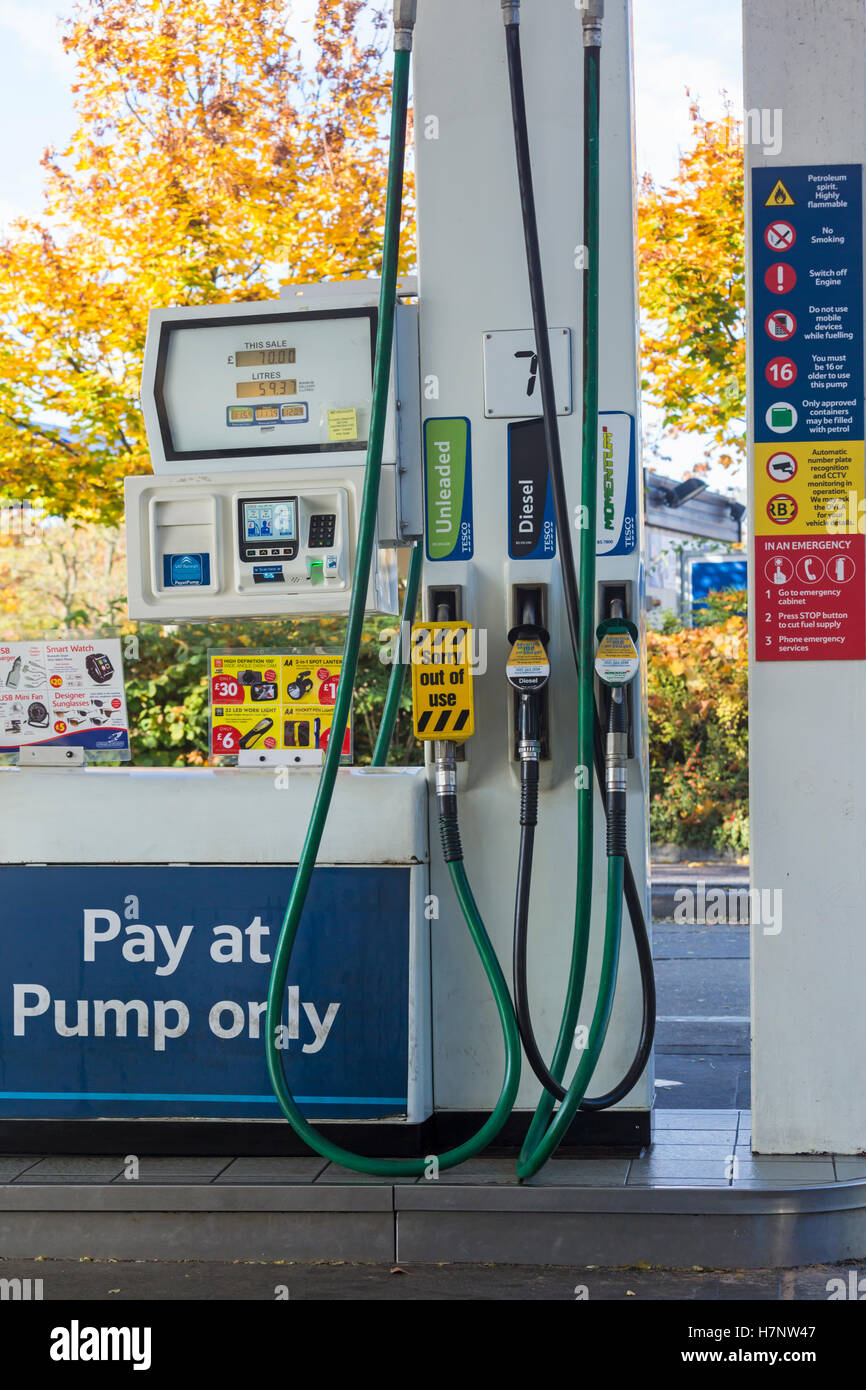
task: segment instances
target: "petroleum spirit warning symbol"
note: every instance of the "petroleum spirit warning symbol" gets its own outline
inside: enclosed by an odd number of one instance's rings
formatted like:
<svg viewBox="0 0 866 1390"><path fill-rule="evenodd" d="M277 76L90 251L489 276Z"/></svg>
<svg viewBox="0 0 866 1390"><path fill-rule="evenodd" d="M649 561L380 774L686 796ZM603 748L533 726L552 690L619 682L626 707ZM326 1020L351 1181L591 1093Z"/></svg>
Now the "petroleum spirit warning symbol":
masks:
<svg viewBox="0 0 866 1390"><path fill-rule="evenodd" d="M413 721L415 735L420 740L441 740L463 742L474 733L474 710L472 680L470 629L466 624L455 622L418 623L413 626L411 648Z"/></svg>
<svg viewBox="0 0 866 1390"><path fill-rule="evenodd" d="M787 525L794 521L798 512L798 506L796 500L789 494L779 493L770 498L767 504L767 514L771 521L779 525Z"/></svg>
<svg viewBox="0 0 866 1390"><path fill-rule="evenodd" d="M774 186L765 202L764 206L771 207L794 206L794 200L780 178Z"/></svg>

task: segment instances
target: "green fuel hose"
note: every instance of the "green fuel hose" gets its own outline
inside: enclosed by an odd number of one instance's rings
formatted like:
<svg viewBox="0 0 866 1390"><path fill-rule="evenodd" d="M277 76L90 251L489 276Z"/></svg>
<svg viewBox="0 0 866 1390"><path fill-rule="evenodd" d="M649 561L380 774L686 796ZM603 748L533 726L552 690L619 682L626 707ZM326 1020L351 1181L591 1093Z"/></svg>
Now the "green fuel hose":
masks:
<svg viewBox="0 0 866 1390"><path fill-rule="evenodd" d="M585 984L592 904L593 832L592 770L596 762L597 723L594 686L595 519L597 490L599 173L599 139L601 7L597 0L584 7L584 239L589 256L585 280L583 332L584 359L579 589L575 586L570 517L567 504L558 429L528 141L519 26L519 4L502 0L517 166L522 208L548 461L556 518L568 622L578 679L578 756L585 783L579 792L577 884L573 946L563 1015L549 1074L559 1092L572 1047ZM554 1152L585 1095L601 1051L615 992L621 930L623 885L626 868L624 855L609 859L604 955L596 1007L587 1048L551 1122L556 1095L546 1089L542 1094L517 1163L520 1178L532 1176ZM610 1104L619 1098L620 1087L600 1102ZM629 903L634 924L634 902Z"/></svg>
<svg viewBox="0 0 866 1390"><path fill-rule="evenodd" d="M387 762L399 711L405 676L405 664L402 659L403 635L407 627L411 627L415 617L423 565L423 541L417 540L412 547L401 616L397 653L397 658L393 663L377 738L371 761L371 766L384 766Z"/></svg>
<svg viewBox="0 0 866 1390"><path fill-rule="evenodd" d="M394 9L403 16L394 65L390 149L383 254L371 416L354 577L343 654L342 678L338 686L332 728L309 824L276 947L269 984L266 1023L266 1057L272 1088L282 1111L298 1136L320 1156L363 1173L385 1177L420 1176L430 1171L430 1158L397 1160L377 1159L358 1155L330 1141L305 1118L290 1091L277 1038L282 1021L288 971L334 789L356 675L374 541L390 373L397 280L410 68L411 33L414 22L414 4L399 0ZM510 1114L519 1084L521 1059L519 1034L507 984L475 903L460 854L454 853L448 867L453 887L494 996L505 1043L505 1071L499 1098L487 1121L468 1141L436 1157L438 1168L449 1168L480 1152L495 1137Z"/></svg>
<svg viewBox="0 0 866 1390"><path fill-rule="evenodd" d="M586 1046L565 1098L560 1104L552 1121L547 1125L547 1117L554 1102L548 1092L544 1093L531 1125L517 1164L518 1177L524 1179L533 1176L553 1154L562 1141L591 1081L603 1046L612 1009L616 985L621 935L624 865L623 856L613 856L608 859L605 934L601 973L595 1008Z"/></svg>

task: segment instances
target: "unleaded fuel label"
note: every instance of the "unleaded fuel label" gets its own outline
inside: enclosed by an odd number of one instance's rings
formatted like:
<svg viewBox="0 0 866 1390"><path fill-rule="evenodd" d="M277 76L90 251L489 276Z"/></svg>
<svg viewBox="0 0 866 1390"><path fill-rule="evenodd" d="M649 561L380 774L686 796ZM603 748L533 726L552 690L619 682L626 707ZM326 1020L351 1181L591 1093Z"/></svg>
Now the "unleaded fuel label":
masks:
<svg viewBox="0 0 866 1390"><path fill-rule="evenodd" d="M467 560L473 556L473 529L470 421L463 417L426 420L424 425L426 530L426 555L430 561Z"/></svg>

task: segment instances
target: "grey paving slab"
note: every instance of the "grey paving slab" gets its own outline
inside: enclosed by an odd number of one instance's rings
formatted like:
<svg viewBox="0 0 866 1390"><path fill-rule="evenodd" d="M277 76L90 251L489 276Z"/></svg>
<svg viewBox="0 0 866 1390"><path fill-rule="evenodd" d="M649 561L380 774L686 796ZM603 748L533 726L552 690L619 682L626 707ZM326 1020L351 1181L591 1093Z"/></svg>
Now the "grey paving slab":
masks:
<svg viewBox="0 0 866 1390"><path fill-rule="evenodd" d="M414 1176L400 1177L393 1177L364 1174L332 1163L326 1165L320 1174L313 1180L316 1185L387 1186L399 1184L413 1184L419 1180Z"/></svg>
<svg viewBox="0 0 866 1390"><path fill-rule="evenodd" d="M624 1186L629 1169L629 1159L620 1160L558 1160L548 1163L529 1181L529 1185L550 1187L567 1186L604 1186Z"/></svg>
<svg viewBox="0 0 866 1390"><path fill-rule="evenodd" d="M0 1183L10 1182L32 1166L40 1161L40 1155L5 1156L3 1154L0 1158Z"/></svg>
<svg viewBox="0 0 866 1390"><path fill-rule="evenodd" d="M627 1180L627 1186L642 1185L652 1185L657 1180L674 1181L682 1185L690 1185L692 1179L714 1179L726 1180L726 1166L724 1156L715 1159L667 1160L660 1158L633 1160Z"/></svg>
<svg viewBox="0 0 866 1390"><path fill-rule="evenodd" d="M6 1258L32 1257L35 1251L47 1258L179 1261L225 1259L236 1261L395 1261L394 1214L390 1208L382 1211L236 1211L212 1210L195 1212L171 1210L120 1214L115 1211L66 1210L46 1212L20 1211L3 1213L3 1251ZM186 1188L211 1194L230 1194L231 1187ZM159 1187L139 1188L142 1193L160 1191Z"/></svg>
<svg viewBox="0 0 866 1390"><path fill-rule="evenodd" d="M737 1113L736 1109L723 1109L703 1110L667 1108L654 1111L654 1124L656 1129L728 1129L736 1124Z"/></svg>
<svg viewBox="0 0 866 1390"><path fill-rule="evenodd" d="M734 1190L773 1190L782 1189L789 1190L801 1187L820 1187L825 1185L828 1180L824 1179L811 1180L800 1177L790 1178L751 1178L734 1180L733 1185Z"/></svg>
<svg viewBox="0 0 866 1390"><path fill-rule="evenodd" d="M662 1162L666 1164L678 1164L683 1171L697 1160L717 1160L723 1162L734 1155L735 1151L733 1136L729 1142L724 1139L709 1143L681 1144L660 1144L646 1151L642 1157L633 1159L634 1164Z"/></svg>
<svg viewBox="0 0 866 1390"><path fill-rule="evenodd" d="M116 1156L87 1156L76 1155L44 1157L27 1169L16 1181L21 1182L34 1182L60 1180L97 1182L110 1182L124 1170L123 1158Z"/></svg>
<svg viewBox="0 0 866 1390"><path fill-rule="evenodd" d="M664 1179L654 1179L646 1181L638 1180L627 1185L631 1187L643 1187L664 1190L670 1189L717 1188L729 1188L730 1181L723 1178L714 1179L710 1178L690 1178L686 1180Z"/></svg>
<svg viewBox="0 0 866 1390"><path fill-rule="evenodd" d="M790 1158L754 1156L750 1159L741 1160L738 1165L738 1178L743 1179L780 1178L832 1182L836 1179L832 1159L828 1158L805 1156Z"/></svg>
<svg viewBox="0 0 866 1390"><path fill-rule="evenodd" d="M120 1176L114 1179L114 1183L132 1183L136 1181L144 1183L181 1183L190 1182L205 1183L213 1181L232 1161L227 1157L188 1156L144 1157L138 1159L137 1176L131 1177L127 1176L130 1169L126 1163Z"/></svg>
<svg viewBox="0 0 866 1390"><path fill-rule="evenodd" d="M14 1183L0 1186L0 1210L4 1224L8 1213L104 1212L108 1214L179 1213L258 1213L328 1212L335 1213L372 1212L392 1212L394 1203L394 1189L388 1185L366 1184L239 1184L122 1184L60 1179L39 1183Z"/></svg>
<svg viewBox="0 0 866 1390"><path fill-rule="evenodd" d="M654 1133L653 1144L655 1149L666 1149L672 1146L710 1145L716 1147L721 1144L727 1144L733 1149L737 1136L735 1127L724 1129L673 1129L661 1128Z"/></svg>
<svg viewBox="0 0 866 1390"><path fill-rule="evenodd" d="M228 1183L313 1183L327 1165L327 1161L318 1157L262 1157L251 1156L234 1158L216 1179L217 1184Z"/></svg>
<svg viewBox="0 0 866 1390"><path fill-rule="evenodd" d="M453 1169L448 1169L440 1174L439 1181L444 1184L453 1185L515 1185L519 1183L515 1157L508 1159L486 1159L482 1158L471 1160Z"/></svg>

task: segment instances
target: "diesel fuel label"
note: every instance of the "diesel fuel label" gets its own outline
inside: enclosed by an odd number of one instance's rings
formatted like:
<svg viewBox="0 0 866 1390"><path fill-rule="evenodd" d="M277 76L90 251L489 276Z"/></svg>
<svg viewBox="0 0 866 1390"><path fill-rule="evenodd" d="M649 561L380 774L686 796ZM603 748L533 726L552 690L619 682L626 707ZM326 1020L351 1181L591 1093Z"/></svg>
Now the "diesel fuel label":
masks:
<svg viewBox="0 0 866 1390"><path fill-rule="evenodd" d="M863 537L857 535L864 493L862 165L757 168L752 175L752 221L753 343L755 592L764 596L758 607L756 660L859 659L863 657L864 608Z"/></svg>

